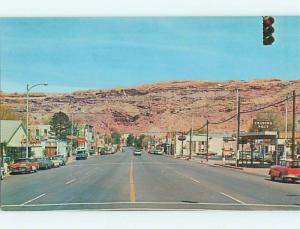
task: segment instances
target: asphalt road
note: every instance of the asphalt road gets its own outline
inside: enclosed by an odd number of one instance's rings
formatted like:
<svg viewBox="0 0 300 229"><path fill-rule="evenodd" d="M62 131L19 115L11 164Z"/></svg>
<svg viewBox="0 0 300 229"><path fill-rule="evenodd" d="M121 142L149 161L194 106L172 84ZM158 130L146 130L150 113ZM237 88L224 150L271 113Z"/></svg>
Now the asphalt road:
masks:
<svg viewBox="0 0 300 229"><path fill-rule="evenodd" d="M2 210L66 210L79 209L120 210L193 210L209 209L218 210L300 210L300 184L273 182L266 178L227 168L212 167L194 162L175 159L166 156L152 155L145 153L140 156L132 156L133 149L129 148L124 151L112 155L94 156L87 159L71 163L66 166L49 170L40 171L34 174L14 175L5 178L1 183L1 202Z"/></svg>

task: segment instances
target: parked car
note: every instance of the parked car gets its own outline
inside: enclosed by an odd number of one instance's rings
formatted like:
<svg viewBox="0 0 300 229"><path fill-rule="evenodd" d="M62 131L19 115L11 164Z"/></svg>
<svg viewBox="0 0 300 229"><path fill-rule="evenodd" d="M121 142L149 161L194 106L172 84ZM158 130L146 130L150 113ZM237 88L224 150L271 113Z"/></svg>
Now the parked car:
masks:
<svg viewBox="0 0 300 229"><path fill-rule="evenodd" d="M50 159L45 157L43 158L36 158L35 161L37 161L39 164L39 169L48 169L52 168L52 163Z"/></svg>
<svg viewBox="0 0 300 229"><path fill-rule="evenodd" d="M89 151L89 155L94 155L95 154L95 150L94 149L90 149Z"/></svg>
<svg viewBox="0 0 300 229"><path fill-rule="evenodd" d="M102 148L100 152L100 155L107 155L108 154L108 150L104 148Z"/></svg>
<svg viewBox="0 0 300 229"><path fill-rule="evenodd" d="M0 169L1 175L1 180L3 180L5 175L4 169L5 168L1 166L1 171Z"/></svg>
<svg viewBox="0 0 300 229"><path fill-rule="evenodd" d="M135 156L141 156L142 155L141 150L137 149L136 149L133 154Z"/></svg>
<svg viewBox="0 0 300 229"><path fill-rule="evenodd" d="M60 155L56 155L51 158L55 158L53 159L58 160L60 161L60 166L64 166L66 163L67 159L65 155L58 154Z"/></svg>
<svg viewBox="0 0 300 229"><path fill-rule="evenodd" d="M53 157L50 158L50 159L52 163L52 167L56 168L60 166L61 164L61 160L58 159L53 156Z"/></svg>
<svg viewBox="0 0 300 229"><path fill-rule="evenodd" d="M76 158L76 160L86 160L88 156L86 152L86 150L80 150L82 151L77 151Z"/></svg>
<svg viewBox="0 0 300 229"><path fill-rule="evenodd" d="M14 163L11 167L10 170L11 170L11 174L20 173L26 173L37 172L37 171L39 168L39 163L30 158L19 158L21 159L16 159Z"/></svg>
<svg viewBox="0 0 300 229"><path fill-rule="evenodd" d="M154 150L154 154L157 155L163 155L163 151L161 150Z"/></svg>
<svg viewBox="0 0 300 229"><path fill-rule="evenodd" d="M289 159L285 160L280 160L279 164L277 165L271 166L270 170L269 171L270 179L273 180L278 179L283 182L290 180L294 182L295 182L298 180L300 180L300 160L294 160Z"/></svg>

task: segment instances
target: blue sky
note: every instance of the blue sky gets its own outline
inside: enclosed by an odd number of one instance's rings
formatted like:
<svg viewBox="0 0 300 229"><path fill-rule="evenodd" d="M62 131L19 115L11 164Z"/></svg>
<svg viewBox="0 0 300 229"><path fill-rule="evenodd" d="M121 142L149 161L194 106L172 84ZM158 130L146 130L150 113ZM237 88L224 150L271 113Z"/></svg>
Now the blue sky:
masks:
<svg viewBox="0 0 300 229"><path fill-rule="evenodd" d="M43 82L48 82L50 86L35 88L35 91L70 91L82 89L107 88L137 85L161 81L176 80L247 80L261 78L300 79L300 17L275 17L275 43L270 46L262 46L262 17L256 17L146 17L68 18L0 18L1 64L1 90L10 92L24 91L27 83L31 84Z"/></svg>

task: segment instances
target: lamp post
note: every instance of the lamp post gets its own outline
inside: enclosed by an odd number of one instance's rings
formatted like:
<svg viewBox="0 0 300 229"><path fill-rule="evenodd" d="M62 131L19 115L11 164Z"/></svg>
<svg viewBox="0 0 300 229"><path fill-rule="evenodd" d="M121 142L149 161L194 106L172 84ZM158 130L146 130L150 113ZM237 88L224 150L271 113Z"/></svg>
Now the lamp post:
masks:
<svg viewBox="0 0 300 229"><path fill-rule="evenodd" d="M28 115L29 111L29 93L31 89L37 86L43 85L41 86L46 86L49 84L47 83L38 83L40 84L36 84L31 86L28 84L27 83L26 90L26 158L28 158L28 142L29 140L28 131L29 113Z"/></svg>

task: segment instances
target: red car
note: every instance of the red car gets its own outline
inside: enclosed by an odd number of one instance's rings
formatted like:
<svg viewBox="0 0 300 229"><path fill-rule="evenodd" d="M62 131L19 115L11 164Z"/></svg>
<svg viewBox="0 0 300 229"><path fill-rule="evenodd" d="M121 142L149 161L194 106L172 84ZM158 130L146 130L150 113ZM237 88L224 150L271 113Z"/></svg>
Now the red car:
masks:
<svg viewBox="0 0 300 229"><path fill-rule="evenodd" d="M32 160L34 159L26 158L19 158L21 159L16 159L13 165L12 165L10 169L12 171L9 173L13 174L18 173L26 173L37 172L37 171L39 167L39 163L34 161Z"/></svg>
<svg viewBox="0 0 300 229"><path fill-rule="evenodd" d="M300 160L280 160L280 161L279 165L277 165L271 166L269 173L271 181L272 180L278 179L283 182L284 182L288 180L293 180L291 181L295 182L298 180L300 180Z"/></svg>

